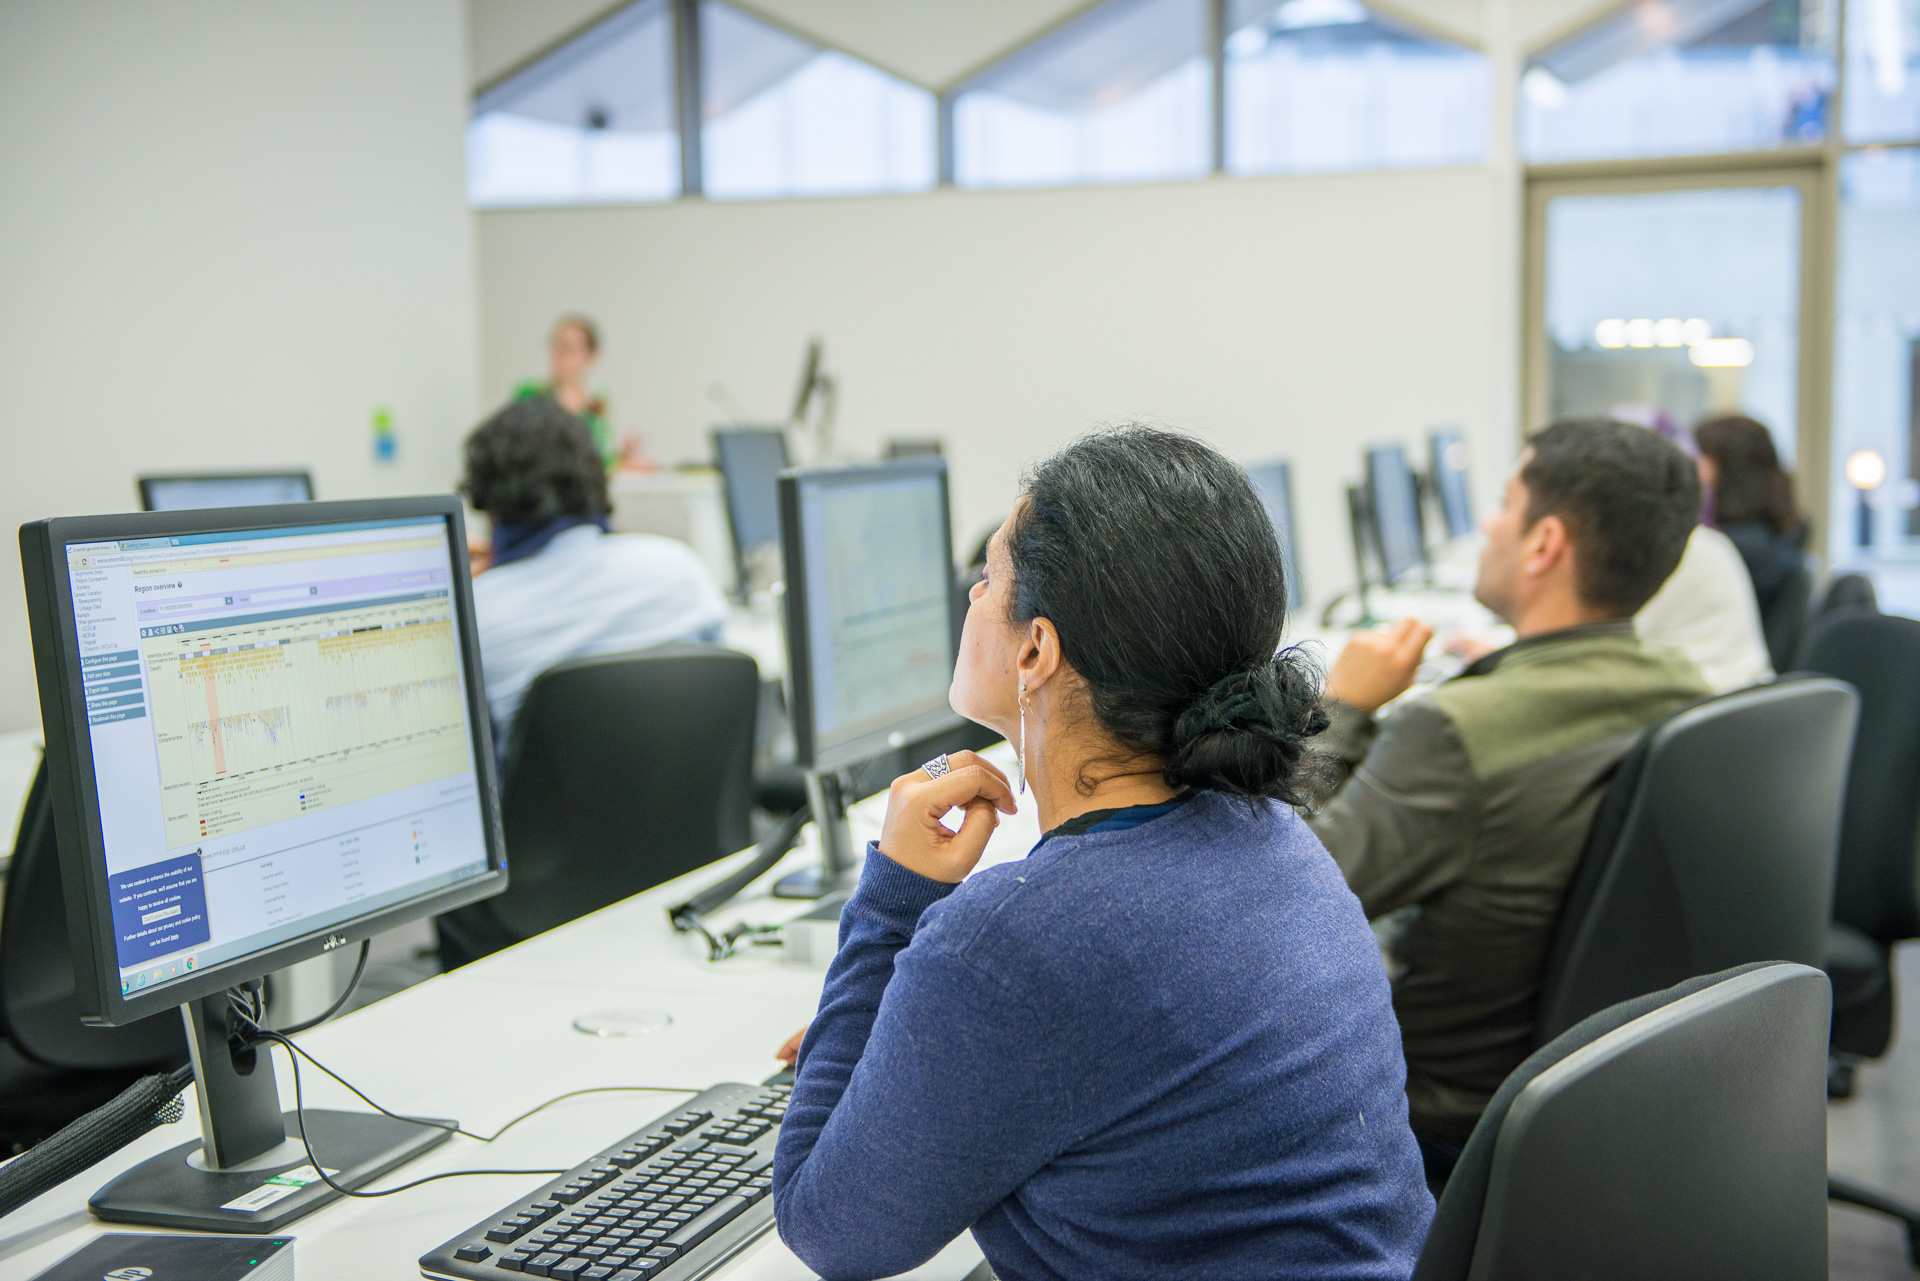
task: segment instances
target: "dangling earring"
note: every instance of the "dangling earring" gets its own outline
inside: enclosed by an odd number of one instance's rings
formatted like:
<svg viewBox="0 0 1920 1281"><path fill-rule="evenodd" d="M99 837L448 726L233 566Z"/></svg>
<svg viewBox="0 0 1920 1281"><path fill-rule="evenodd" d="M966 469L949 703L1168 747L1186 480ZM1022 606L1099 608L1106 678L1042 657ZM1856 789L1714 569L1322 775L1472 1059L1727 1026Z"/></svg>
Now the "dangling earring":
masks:
<svg viewBox="0 0 1920 1281"><path fill-rule="evenodd" d="M1020 794L1025 794L1027 786L1025 759L1026 754L1025 739L1025 715L1027 704L1027 687L1023 680L1019 687L1018 705L1019 709L1019 742L1017 754L1018 786Z"/></svg>

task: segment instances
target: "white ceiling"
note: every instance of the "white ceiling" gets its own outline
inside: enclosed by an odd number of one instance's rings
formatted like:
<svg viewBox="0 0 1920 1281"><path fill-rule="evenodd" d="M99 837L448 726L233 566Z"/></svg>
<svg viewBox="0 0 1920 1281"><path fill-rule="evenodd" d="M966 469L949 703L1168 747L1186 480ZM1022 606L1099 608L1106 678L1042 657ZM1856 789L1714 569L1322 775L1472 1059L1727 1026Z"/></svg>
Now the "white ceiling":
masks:
<svg viewBox="0 0 1920 1281"><path fill-rule="evenodd" d="M730 0L738 6L824 44L847 51L895 75L934 90L948 88L1036 36L1095 6L1099 0ZM474 85L484 86L617 8L626 0L467 0ZM1505 26L1523 50L1533 50L1624 4L1627 0L1369 0L1380 11L1471 43L1483 45L1489 31Z"/></svg>

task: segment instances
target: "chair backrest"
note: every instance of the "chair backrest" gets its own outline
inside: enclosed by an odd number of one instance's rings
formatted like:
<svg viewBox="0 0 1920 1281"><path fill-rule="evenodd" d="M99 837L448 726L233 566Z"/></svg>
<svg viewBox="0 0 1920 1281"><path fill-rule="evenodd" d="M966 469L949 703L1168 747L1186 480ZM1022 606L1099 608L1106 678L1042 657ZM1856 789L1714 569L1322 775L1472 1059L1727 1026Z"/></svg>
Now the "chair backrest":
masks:
<svg viewBox="0 0 1920 1281"><path fill-rule="evenodd" d="M61 870L44 760L32 781L6 880L4 911L0 916L0 1032L26 1057L47 1066L77 1070L107 1070L186 1062L188 1055L182 1019L172 1010L119 1027L91 1027L80 1022Z"/></svg>
<svg viewBox="0 0 1920 1281"><path fill-rule="evenodd" d="M1803 563L1795 567L1774 597L1771 605L1762 621L1764 635L1772 666L1776 672L1784 672L1792 668L1806 630L1813 585L1813 574Z"/></svg>
<svg viewBox="0 0 1920 1281"><path fill-rule="evenodd" d="M1651 726L1617 773L1595 819L1551 946L1537 1008L1535 1045L1543 1044L1595 1011L1698 975L1753 961L1784 960L1817 966L1825 956L1840 813L1858 700L1850 686L1831 679L1792 679L1744 689L1690 705Z"/></svg>
<svg viewBox="0 0 1920 1281"><path fill-rule="evenodd" d="M1505 1082L1473 1131L1441 1199L1412 1281L1560 1281L1564 1278L1687 1278L1691 1281L1810 1281L1828 1276L1825 1080L1830 989L1824 973L1794 963L1760 963L1694 979L1594 1014L1533 1054Z"/></svg>
<svg viewBox="0 0 1920 1281"><path fill-rule="evenodd" d="M1855 608L1823 616L1812 628L1802 655L1802 668L1848 682L1860 692L1861 709L1844 801L1834 899L1834 918L1886 943L1920 935L1920 905L1916 904L1916 841L1920 831L1920 621Z"/></svg>
<svg viewBox="0 0 1920 1281"><path fill-rule="evenodd" d="M1864 574L1849 572L1835 575L1827 585L1815 615L1822 615L1839 610L1860 608L1877 611L1877 595L1872 580Z"/></svg>
<svg viewBox="0 0 1920 1281"><path fill-rule="evenodd" d="M536 677L515 720L504 769L502 817L510 880L504 893L473 905L513 940L533 936L736 852L750 844L751 768L759 690L758 668L750 656L714 646L674 644L561 664Z"/></svg>

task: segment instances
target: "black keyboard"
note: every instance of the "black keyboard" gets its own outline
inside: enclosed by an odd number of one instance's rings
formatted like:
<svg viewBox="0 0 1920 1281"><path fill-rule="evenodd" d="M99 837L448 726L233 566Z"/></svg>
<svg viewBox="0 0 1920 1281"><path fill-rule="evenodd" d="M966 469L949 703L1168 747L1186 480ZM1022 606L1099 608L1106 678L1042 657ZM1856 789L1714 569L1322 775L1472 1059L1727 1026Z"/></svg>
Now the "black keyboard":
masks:
<svg viewBox="0 0 1920 1281"><path fill-rule="evenodd" d="M578 1281L693 1281L742 1249L774 1226L770 1168L791 1085L722 1084L711 1088L419 1259L423 1277L478 1281L502 1281L514 1274Z"/></svg>

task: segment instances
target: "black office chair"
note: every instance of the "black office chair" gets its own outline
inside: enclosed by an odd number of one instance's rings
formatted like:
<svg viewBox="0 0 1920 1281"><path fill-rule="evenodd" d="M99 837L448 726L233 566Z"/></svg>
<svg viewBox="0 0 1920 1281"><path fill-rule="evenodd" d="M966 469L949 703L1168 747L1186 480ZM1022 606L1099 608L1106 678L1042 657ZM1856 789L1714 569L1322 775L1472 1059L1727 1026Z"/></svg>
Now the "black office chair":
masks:
<svg viewBox="0 0 1920 1281"><path fill-rule="evenodd" d="M121 1027L91 1027L80 1020L46 766L43 761L31 784L6 881L4 911L0 915L0 1157L37 1142L118 1094L146 1072L176 1068L188 1059L183 1020L172 1010Z"/></svg>
<svg viewBox="0 0 1920 1281"><path fill-rule="evenodd" d="M1813 1281L1827 1276L1826 1123L1823 1081L1829 992L1821 972L1795 963L1757 963L1701 977L1593 1013L1535 1052L1502 1085L1474 1130L1441 1199L1412 1281L1537 1281L1573 1277Z"/></svg>
<svg viewBox="0 0 1920 1281"><path fill-rule="evenodd" d="M437 918L443 968L452 969L744 849L751 841L752 752L760 681L754 660L736 651L706 645L674 644L561 664L536 677L515 720L505 761L501 804L509 877L507 891Z"/></svg>
<svg viewBox="0 0 1920 1281"><path fill-rule="evenodd" d="M1651 726L1623 762L1598 812L1556 930L1539 998L1534 1044L1542 1045L1601 1009L1731 965L1785 959L1817 967L1825 957L1840 813L1858 701L1852 688L1838 680L1813 678L1776 681L1691 704Z"/></svg>
<svg viewBox="0 0 1920 1281"><path fill-rule="evenodd" d="M1812 613L1815 618L1844 609L1863 608L1870 611L1878 611L1877 596L1872 580L1862 573L1848 572L1835 575L1826 586L1818 606Z"/></svg>
<svg viewBox="0 0 1920 1281"><path fill-rule="evenodd" d="M1802 667L1850 682L1860 691L1861 710L1842 813L1835 892L1826 968L1834 987L1831 1094L1843 1098L1851 1094L1855 1064L1885 1054L1891 1039L1895 1003L1891 961L1892 945L1920 935L1920 893L1915 864L1920 835L1920 622L1856 607L1825 615L1813 625L1802 655ZM1906 1223L1911 1259L1920 1267L1920 1206L1906 1204L1843 1179L1833 1180L1834 1198L1898 1217Z"/></svg>
<svg viewBox="0 0 1920 1281"><path fill-rule="evenodd" d="M1803 564L1794 568L1763 615L1762 627L1772 666L1777 673L1792 670L1806 630L1813 587L1813 573Z"/></svg>

